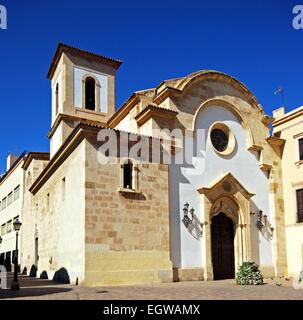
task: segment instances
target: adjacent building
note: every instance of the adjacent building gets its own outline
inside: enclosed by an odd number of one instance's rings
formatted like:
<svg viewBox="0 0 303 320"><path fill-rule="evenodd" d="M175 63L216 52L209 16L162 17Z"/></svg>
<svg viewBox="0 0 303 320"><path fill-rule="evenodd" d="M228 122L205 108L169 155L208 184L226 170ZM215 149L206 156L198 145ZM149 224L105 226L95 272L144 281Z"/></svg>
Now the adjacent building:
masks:
<svg viewBox="0 0 303 320"><path fill-rule="evenodd" d="M22 154L19 158L11 154L7 158L7 171L0 179L0 235L2 239L0 246L0 264L4 264L9 271L13 263L16 252L16 235L13 229L13 223L21 217L23 204L24 184L24 171L22 167L27 154ZM19 247L20 245L20 237L19 239Z"/></svg>
<svg viewBox="0 0 303 320"><path fill-rule="evenodd" d="M274 136L285 140L282 161L282 172L285 224L287 253L288 271L289 275L293 276L297 275L302 270L303 262L303 106L285 114L285 108L276 109L273 113L275 120L273 123L273 132Z"/></svg>

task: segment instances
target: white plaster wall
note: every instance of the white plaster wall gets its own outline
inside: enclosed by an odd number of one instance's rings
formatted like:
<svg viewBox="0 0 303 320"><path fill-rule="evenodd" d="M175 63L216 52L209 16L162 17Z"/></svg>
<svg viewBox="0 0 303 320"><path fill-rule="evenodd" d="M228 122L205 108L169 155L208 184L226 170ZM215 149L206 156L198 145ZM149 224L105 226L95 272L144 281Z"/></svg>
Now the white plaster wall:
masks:
<svg viewBox="0 0 303 320"><path fill-rule="evenodd" d="M19 185L20 185L20 194L19 199L15 200L8 206L3 210L0 211L0 229L2 224L6 223L10 220L13 220L17 215L22 222L22 217L21 215L23 200L24 171L22 168L23 160L20 163L4 181L0 185L0 198L1 202L4 197L5 197ZM3 240L0 246L0 253L11 251L15 250L16 244L16 233L13 231L7 234L1 236ZM20 236L19 237L19 249L20 247ZM19 236L22 232L22 228L19 234ZM19 254L20 256L20 249Z"/></svg>
<svg viewBox="0 0 303 320"><path fill-rule="evenodd" d="M71 283L75 283L77 276L80 282L84 281L85 252L85 199L85 141L82 142L77 149L72 161L68 166L68 169L65 176L66 180L65 193L65 200L62 200L62 205L59 214L60 218L58 226L58 259L60 262L69 272ZM62 178L59 183L62 184Z"/></svg>
<svg viewBox="0 0 303 320"><path fill-rule="evenodd" d="M119 123L115 128L116 129L122 131L134 133L138 133L138 129L137 123L133 116L130 115L132 114L127 114Z"/></svg>
<svg viewBox="0 0 303 320"><path fill-rule="evenodd" d="M82 96L83 91L82 88L83 84L82 81L84 76L87 75L91 75L96 78L97 78L100 84L100 108L99 112L107 113L108 111L108 79L107 75L99 73L94 72L86 69L78 68L74 68L74 106L79 108L83 108L82 101L83 101Z"/></svg>
<svg viewBox="0 0 303 320"><path fill-rule="evenodd" d="M49 279L52 279L56 271L64 267L68 272L72 284L75 284L77 277L80 283L84 280L85 262L85 209L84 211L85 199L84 189L85 181L85 142L83 141L69 157L38 192L35 196L33 201L39 205L39 220L37 226L39 233L39 251L38 276L43 271L47 272ZM50 207L46 208L46 195L50 193ZM65 196L63 199L62 180L65 177Z"/></svg>
<svg viewBox="0 0 303 320"><path fill-rule="evenodd" d="M286 230L287 252L287 256L288 268L289 276L292 276L297 277L302 269L303 263L303 225L301 224L297 224L290 227L287 227Z"/></svg>
<svg viewBox="0 0 303 320"><path fill-rule="evenodd" d="M282 164L282 175L284 199L288 199L284 203L285 214L286 234L287 258L288 272L289 276L297 276L302 269L303 265L303 223L297 223L297 205L296 190L303 188L303 166L294 165L299 161L299 144L298 139L303 137L301 136L303 125L303 117L302 115L274 128L274 132L279 132L281 129L281 138L286 140L283 153ZM292 112L285 115L286 116L301 109L302 107L292 111Z"/></svg>
<svg viewBox="0 0 303 320"><path fill-rule="evenodd" d="M53 135L50 142L50 157L52 158L54 155L58 150L61 147L62 143L62 137L63 127L62 129L63 123L61 122Z"/></svg>
<svg viewBox="0 0 303 320"><path fill-rule="evenodd" d="M147 136L152 136L153 132L153 119L149 119L147 122L142 125L139 129L139 134Z"/></svg>
<svg viewBox="0 0 303 320"><path fill-rule="evenodd" d="M202 211L201 198L196 190L204 186L210 186L219 178L230 173L250 192L256 194L252 199L256 209L260 209L270 217L269 206L269 193L268 180L264 173L260 170L258 161L254 155L247 150L245 134L237 118L229 111L222 107L216 106L212 106L200 112L197 118L196 129L205 129L206 144L204 149L200 142L198 157L193 158L192 164L186 165L172 165L169 172L170 176L170 196L171 234L172 239L171 244L172 259L175 267L202 267L203 251L202 252L204 238L197 240L193 238L185 227L181 220L183 216L182 210L185 203L189 202L190 206L194 208L197 216L201 222L205 221L205 213ZM215 152L208 138L208 131L212 124L217 121L225 123L231 129L235 136L237 142L235 151L232 156L223 158ZM252 227L253 255L256 263L263 265L272 265L272 257L271 242L264 239L256 229L255 224L255 220L252 220Z"/></svg>

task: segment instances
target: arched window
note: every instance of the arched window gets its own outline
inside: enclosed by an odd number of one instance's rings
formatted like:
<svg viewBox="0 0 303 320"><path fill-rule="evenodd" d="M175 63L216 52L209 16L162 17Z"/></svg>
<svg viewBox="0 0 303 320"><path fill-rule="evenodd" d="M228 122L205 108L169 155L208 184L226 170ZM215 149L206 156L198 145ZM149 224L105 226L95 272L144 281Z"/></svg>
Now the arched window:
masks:
<svg viewBox="0 0 303 320"><path fill-rule="evenodd" d="M96 84L94 79L92 77L88 77L85 81L85 108L89 110L95 110L96 97L95 96L95 88Z"/></svg>
<svg viewBox="0 0 303 320"><path fill-rule="evenodd" d="M133 189L133 165L131 161L129 161L123 165L123 188L128 189Z"/></svg>
<svg viewBox="0 0 303 320"><path fill-rule="evenodd" d="M56 115L58 114L59 108L59 85L57 82L55 92L55 107Z"/></svg>

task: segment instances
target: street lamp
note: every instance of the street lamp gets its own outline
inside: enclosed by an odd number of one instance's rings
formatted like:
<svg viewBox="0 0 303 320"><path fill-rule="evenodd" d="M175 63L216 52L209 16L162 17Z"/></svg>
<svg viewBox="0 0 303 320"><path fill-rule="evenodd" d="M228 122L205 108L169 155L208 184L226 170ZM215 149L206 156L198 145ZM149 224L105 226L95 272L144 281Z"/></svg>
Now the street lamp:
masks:
<svg viewBox="0 0 303 320"><path fill-rule="evenodd" d="M16 219L16 220L13 224L14 229L16 232L16 248L14 260L14 277L11 286L11 290L19 290L20 288L18 280L18 233L20 230L22 223L18 220L20 219Z"/></svg>

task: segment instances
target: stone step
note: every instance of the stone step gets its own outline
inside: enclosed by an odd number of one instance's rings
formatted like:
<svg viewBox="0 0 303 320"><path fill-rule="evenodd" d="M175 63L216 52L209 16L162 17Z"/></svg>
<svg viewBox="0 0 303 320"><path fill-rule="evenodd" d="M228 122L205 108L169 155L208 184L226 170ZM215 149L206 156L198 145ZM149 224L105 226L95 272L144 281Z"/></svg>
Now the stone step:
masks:
<svg viewBox="0 0 303 320"><path fill-rule="evenodd" d="M20 288L25 287L32 287L49 286L53 284L59 284L52 280L36 278L27 276L27 275L18 274L18 280L20 287ZM10 288L12 282L14 277L14 273L12 272L8 272L6 276L7 282L7 288Z"/></svg>

